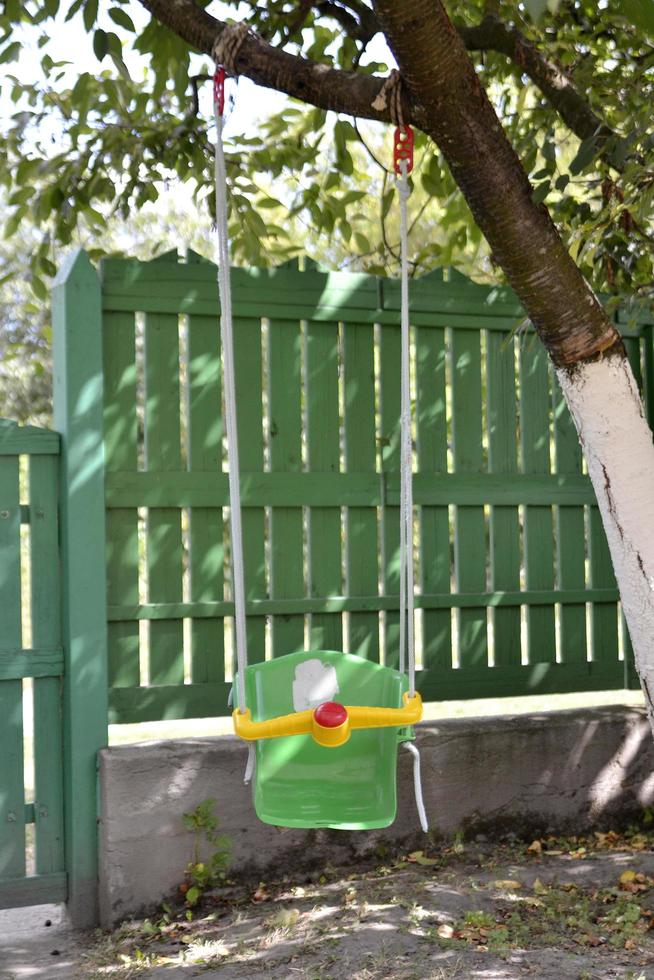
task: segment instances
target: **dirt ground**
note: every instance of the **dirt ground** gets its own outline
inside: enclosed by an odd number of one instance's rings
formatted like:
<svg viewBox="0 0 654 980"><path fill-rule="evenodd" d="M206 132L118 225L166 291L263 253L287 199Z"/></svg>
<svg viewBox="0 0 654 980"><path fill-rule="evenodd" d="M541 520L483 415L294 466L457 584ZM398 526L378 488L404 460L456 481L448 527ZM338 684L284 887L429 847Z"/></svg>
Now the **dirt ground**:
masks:
<svg viewBox="0 0 654 980"><path fill-rule="evenodd" d="M318 872L245 885L230 884L206 894L197 908L169 908L145 921L127 923L112 934L95 934L92 945L80 954L77 976L86 980L185 980L192 977L221 980L342 980L513 980L519 978L594 980L654 980L654 835L633 827L625 833L595 833L586 837L554 838L491 845L482 838L468 844L461 841L409 853L381 854L364 865L325 868Z"/></svg>

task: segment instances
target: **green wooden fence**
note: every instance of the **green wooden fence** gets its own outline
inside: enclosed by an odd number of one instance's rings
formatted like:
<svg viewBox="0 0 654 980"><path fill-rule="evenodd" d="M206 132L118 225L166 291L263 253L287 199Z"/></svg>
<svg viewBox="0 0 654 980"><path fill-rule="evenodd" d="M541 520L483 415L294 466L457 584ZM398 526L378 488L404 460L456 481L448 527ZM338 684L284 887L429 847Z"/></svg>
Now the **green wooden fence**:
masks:
<svg viewBox="0 0 654 980"><path fill-rule="evenodd" d="M64 852L62 678L65 670L60 617L60 587L58 523L59 436L38 428L22 428L0 419L0 908L63 900L67 895Z"/></svg>
<svg viewBox="0 0 654 980"><path fill-rule="evenodd" d="M629 642L622 627L608 551L575 433L543 351L530 329L514 332L524 317L511 290L478 286L457 274L435 273L414 282L411 293L416 457L415 475L419 688L428 700L618 688L633 684ZM368 276L286 266L275 270L233 270L233 280L250 658L255 661L310 646L346 650L394 665L398 647L399 441L399 284ZM167 255L155 261L108 260L101 270L102 337L106 486L109 707L111 721L124 722L225 714L231 678L232 605L229 584L228 492L223 428L216 269L204 260ZM624 325L630 355L650 408L654 397L651 323L635 322Z"/></svg>

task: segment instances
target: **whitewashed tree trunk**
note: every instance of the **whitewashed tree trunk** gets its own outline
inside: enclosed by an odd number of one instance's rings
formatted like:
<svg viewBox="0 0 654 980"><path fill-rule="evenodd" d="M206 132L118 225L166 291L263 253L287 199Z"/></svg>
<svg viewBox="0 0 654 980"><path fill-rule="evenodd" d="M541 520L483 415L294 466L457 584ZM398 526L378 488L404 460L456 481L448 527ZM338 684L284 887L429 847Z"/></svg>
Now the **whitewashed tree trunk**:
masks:
<svg viewBox="0 0 654 980"><path fill-rule="evenodd" d="M557 370L559 381L576 425L602 516L622 603L634 650L635 662L645 696L650 723L654 732L654 554L654 444L631 368L625 356L613 351L611 356Z"/></svg>

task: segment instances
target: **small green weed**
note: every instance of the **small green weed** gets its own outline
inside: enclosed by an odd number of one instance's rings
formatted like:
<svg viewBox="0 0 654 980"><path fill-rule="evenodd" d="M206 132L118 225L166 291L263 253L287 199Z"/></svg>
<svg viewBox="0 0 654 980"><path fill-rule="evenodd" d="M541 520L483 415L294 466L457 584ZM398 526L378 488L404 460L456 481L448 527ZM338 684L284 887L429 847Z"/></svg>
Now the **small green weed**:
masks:
<svg viewBox="0 0 654 980"><path fill-rule="evenodd" d="M587 890L572 884L549 887L538 883L534 895L515 895L509 904L499 903L494 912L468 911L453 927L440 927L435 934L443 945L465 945L500 951L512 948L532 948L538 946L564 944L591 948L602 946L628 950L638 948L654 925L654 914L640 899L640 892L649 892L654 882L641 874L626 872L621 877L617 887Z"/></svg>
<svg viewBox="0 0 654 980"><path fill-rule="evenodd" d="M181 887L187 905L190 910L196 906L205 892L225 882L230 855L230 842L228 837L218 831L219 821L214 811L216 800L211 797L200 803L195 809L183 814L184 826L194 834L193 856L185 871L186 881ZM204 843L212 850L207 860L200 860Z"/></svg>

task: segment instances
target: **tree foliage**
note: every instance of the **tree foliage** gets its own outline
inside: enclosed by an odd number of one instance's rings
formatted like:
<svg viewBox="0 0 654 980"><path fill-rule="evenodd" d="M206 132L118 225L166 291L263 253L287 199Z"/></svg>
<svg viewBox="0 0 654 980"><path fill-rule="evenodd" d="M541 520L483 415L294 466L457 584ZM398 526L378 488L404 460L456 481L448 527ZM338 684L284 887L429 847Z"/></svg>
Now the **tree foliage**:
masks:
<svg viewBox="0 0 654 980"><path fill-rule="evenodd" d="M7 0L0 21L0 56L13 109L0 154L2 178L10 210L4 233L11 239L26 222L39 231L28 261L33 289L44 300L58 247L76 240L80 225L87 229L100 251L109 224L156 201L166 183L180 181L191 185L199 208L212 208L212 125L209 93L211 65L131 0ZM607 291L648 290L652 281L654 179L651 107L654 90L654 0L599 5L593 0L565 0L556 7L536 2L466 0L451 10L502 122L534 185L534 200L546 203L581 269L596 288ZM234 259L241 264L278 263L305 246L318 259L376 271L393 269L396 238L390 216L394 182L388 173L389 139L382 126L289 101L254 132L231 138L228 153ZM379 48L375 15L367 0L234 0L220 4L199 3L215 14L244 20L274 45L324 64L362 73L386 74L389 66L370 57ZM438 149L418 134L412 244L416 272L447 263L487 277L499 276ZM81 17L98 62L98 71L71 75L71 65L52 60L49 40L53 23ZM17 71L24 46L37 48L43 79ZM146 61L144 78L131 67L134 53Z"/></svg>

